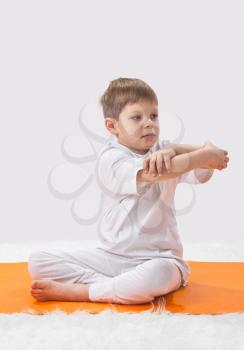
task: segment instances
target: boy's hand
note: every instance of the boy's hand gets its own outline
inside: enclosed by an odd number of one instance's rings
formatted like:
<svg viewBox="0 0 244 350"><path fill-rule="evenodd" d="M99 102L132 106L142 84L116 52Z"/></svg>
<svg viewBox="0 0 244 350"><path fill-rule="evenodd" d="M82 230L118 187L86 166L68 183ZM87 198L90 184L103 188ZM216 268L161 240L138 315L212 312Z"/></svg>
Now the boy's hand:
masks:
<svg viewBox="0 0 244 350"><path fill-rule="evenodd" d="M204 151L205 161L204 168L211 169L216 169L221 170L227 167L227 165L229 161L228 152L216 146L209 141L206 141L202 149L203 153Z"/></svg>
<svg viewBox="0 0 244 350"><path fill-rule="evenodd" d="M170 159L176 155L175 149L171 148L167 148L165 149L161 149L157 151L150 157L144 160L144 161L143 171L148 174L153 176L160 175L158 176L163 175L163 170L164 170L170 171L171 167L171 164Z"/></svg>

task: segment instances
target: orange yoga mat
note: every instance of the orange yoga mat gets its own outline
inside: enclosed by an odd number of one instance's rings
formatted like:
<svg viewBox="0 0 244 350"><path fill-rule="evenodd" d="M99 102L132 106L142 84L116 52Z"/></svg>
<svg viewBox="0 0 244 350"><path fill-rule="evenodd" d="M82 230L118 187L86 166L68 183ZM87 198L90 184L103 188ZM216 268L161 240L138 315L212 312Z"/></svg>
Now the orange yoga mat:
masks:
<svg viewBox="0 0 244 350"><path fill-rule="evenodd" d="M188 285L166 295L155 298L153 302L145 304L135 305L110 304L106 303L82 302L66 302L52 301L40 302L33 298L30 293L30 285L32 280L28 273L27 262L13 263L0 263L0 313L11 313L22 312L38 314L42 314L49 313L55 310L60 310L67 313L84 310L90 313L95 314L107 309L117 312L136 312L149 311L159 313L166 311L176 313L199 314L220 314L230 312L239 312L244 311L244 263L240 262L206 262L188 261L191 271Z"/></svg>

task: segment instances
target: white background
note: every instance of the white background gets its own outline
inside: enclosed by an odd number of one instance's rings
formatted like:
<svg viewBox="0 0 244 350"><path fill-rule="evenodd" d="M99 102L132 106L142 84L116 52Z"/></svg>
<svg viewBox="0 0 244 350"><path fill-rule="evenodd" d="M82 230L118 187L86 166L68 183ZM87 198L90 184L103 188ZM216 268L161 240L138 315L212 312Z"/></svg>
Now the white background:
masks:
<svg viewBox="0 0 244 350"><path fill-rule="evenodd" d="M244 34L244 7L242 1L193 0L147 1L107 1L59 1L2 1L0 11L1 59L1 121L0 130L1 182L0 207L1 211L0 230L0 242L33 242L96 237L96 224L82 225L72 216L71 209L74 199L60 199L51 192L48 186L47 178L53 168L59 165L54 184L65 192L75 191L93 171L94 161L86 164L71 162L62 155L62 143L67 134L66 150L74 157L91 155L91 147L79 125L79 113L83 105L87 104L84 114L84 120L88 129L106 137L101 111L95 107L95 103L110 81L119 77L135 77L146 81L158 95L162 138L173 140L179 135L179 121L176 116L182 119L185 132L181 143L198 143L208 139L217 145L229 151L230 160L228 169L221 171L216 170L213 178L206 184L194 186L196 201L192 209L185 214L177 216L182 242L243 242L243 184L244 168L242 163L244 106L243 102L244 60L243 38ZM76 214L87 218L92 217L99 208L100 193L93 182L86 191L76 196ZM191 198L191 188L187 185L179 185L176 195L176 208L184 208ZM103 144L93 143L98 152Z"/></svg>

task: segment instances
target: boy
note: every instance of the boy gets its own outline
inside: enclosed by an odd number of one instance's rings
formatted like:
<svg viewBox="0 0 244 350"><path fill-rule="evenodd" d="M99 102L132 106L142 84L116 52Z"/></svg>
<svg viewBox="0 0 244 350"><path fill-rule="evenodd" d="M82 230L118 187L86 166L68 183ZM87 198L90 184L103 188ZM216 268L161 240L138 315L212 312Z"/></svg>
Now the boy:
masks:
<svg viewBox="0 0 244 350"><path fill-rule="evenodd" d="M208 142L201 145L173 145L159 139L160 127L158 117L158 101L155 93L148 84L139 79L119 78L111 82L101 98L106 127L113 137L101 151L96 163L96 179L102 191L105 210L97 228L101 241L95 249L85 250L79 249L67 252L56 249L34 252L29 259L29 272L34 280L31 286L31 295L40 301L53 300L109 302L128 304L138 304L150 302L157 296L166 294L186 285L190 270L183 258L183 250L179 235L175 218L174 195L177 184L181 182L196 183L204 183L210 179L215 169L221 170L226 168L229 160L227 151L222 150Z"/></svg>

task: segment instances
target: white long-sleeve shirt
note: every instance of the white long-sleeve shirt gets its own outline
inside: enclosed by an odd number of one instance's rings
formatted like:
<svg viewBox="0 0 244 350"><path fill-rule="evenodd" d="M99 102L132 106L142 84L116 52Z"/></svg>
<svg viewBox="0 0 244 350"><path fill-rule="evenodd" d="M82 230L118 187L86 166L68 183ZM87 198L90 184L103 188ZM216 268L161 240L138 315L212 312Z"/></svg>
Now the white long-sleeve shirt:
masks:
<svg viewBox="0 0 244 350"><path fill-rule="evenodd" d="M189 265L183 260L183 248L178 231L175 213L174 197L177 184L184 182L191 184L198 184L208 181L213 174L213 170L203 169L195 169L175 178L170 179L153 183L147 182L138 182L136 179L137 172L143 168L143 160L158 150L170 144L168 141L159 139L149 151L143 155L134 152L125 146L117 142L116 137L112 137L101 151L97 159L96 166L96 180L101 189L103 195L103 212L100 220L98 224L98 233L100 241L97 247L105 251L125 257L134 259L162 257L166 259L170 259L181 269L185 286L188 282L188 277L191 271Z"/></svg>

